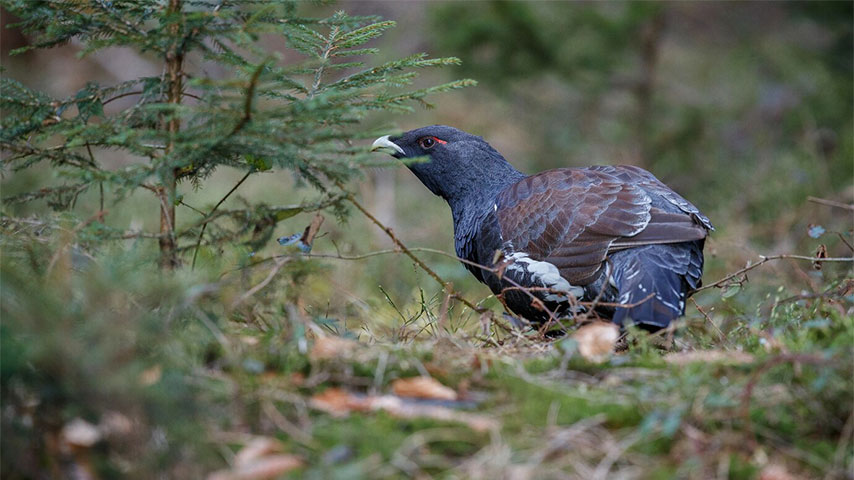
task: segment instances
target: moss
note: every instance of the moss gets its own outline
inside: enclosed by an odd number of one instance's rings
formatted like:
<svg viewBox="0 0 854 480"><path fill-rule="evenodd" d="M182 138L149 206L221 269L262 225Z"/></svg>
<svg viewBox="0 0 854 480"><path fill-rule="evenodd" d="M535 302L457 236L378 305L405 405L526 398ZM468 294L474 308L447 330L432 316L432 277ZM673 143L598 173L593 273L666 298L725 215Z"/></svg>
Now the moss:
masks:
<svg viewBox="0 0 854 480"><path fill-rule="evenodd" d="M354 414L344 418L333 418L326 416L317 416L312 429L312 437L324 451L334 447L343 446L352 450L356 458L364 458L378 454L385 460L391 460L396 452L402 448L407 440L411 440L414 435L425 435L434 430L453 430L454 437L442 437L438 440L429 442L429 449L434 454L452 457L458 457L474 454L488 439L487 435L477 434L455 424L424 419L402 420L381 412L368 414Z"/></svg>
<svg viewBox="0 0 854 480"><path fill-rule="evenodd" d="M638 424L642 418L636 405L613 402L607 391L592 389L581 389L577 386L548 385L530 382L509 373L496 373L492 378L492 385L497 389L495 403L491 408L506 408L513 412L504 417L506 429L512 431L530 427L539 428L545 426L550 409L556 409L557 413L556 420L557 424L566 425L603 413L606 418L606 424L610 427L616 428Z"/></svg>

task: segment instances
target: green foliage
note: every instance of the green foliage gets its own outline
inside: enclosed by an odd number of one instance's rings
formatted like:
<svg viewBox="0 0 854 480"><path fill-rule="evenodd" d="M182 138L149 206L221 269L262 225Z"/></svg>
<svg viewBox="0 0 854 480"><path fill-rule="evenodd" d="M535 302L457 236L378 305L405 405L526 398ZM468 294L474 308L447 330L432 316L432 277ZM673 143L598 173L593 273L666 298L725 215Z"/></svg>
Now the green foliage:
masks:
<svg viewBox="0 0 854 480"><path fill-rule="evenodd" d="M290 337L305 340L305 329L273 321L265 347L276 346L275 355L238 355L220 329L230 319L284 318L296 299L293 295L257 304L248 312L236 308L243 300L235 294L219 304L204 293L219 290L218 277L161 276L145 243L158 244L163 268L201 260L222 269L224 253L234 265L251 268L252 253L267 245L277 224L300 213L327 210L346 219L344 184L373 162L366 148L353 142L375 136L361 125L371 112L408 112L413 104L428 106L428 96L475 84L470 79L413 88L419 70L458 64L457 58L432 58L418 54L377 64L366 64L379 50L365 46L396 23L339 12L325 19L299 16L298 2L268 2L172 0L74 2L3 0L3 7L17 16L30 44L14 53L78 42L81 57L112 47L123 47L162 61L162 75L135 78L108 86L92 81L65 98L54 98L6 75L0 80L0 131L4 177L27 178L3 198L2 343L3 463L4 479L65 475L75 468L89 469L96 476L201 478L221 462L206 434L240 423L228 420L228 385L205 373L209 368L246 375L235 382L236 388L251 391L240 401L256 399L257 375L267 368L296 372L307 364ZM316 198L280 205L244 200L236 207L219 207L248 177L273 169L291 172L298 186L312 186ZM226 167L240 171L245 177L203 211L185 202L182 189L203 190L214 171ZM141 193L157 200L147 214L161 219L158 231L127 230L107 214L122 202L136 202ZM101 432L92 463L69 450L63 427L82 418ZM277 282L300 282L318 269L301 260L286 264ZM97 197L100 212L80 211L77 200L86 194ZM118 167L103 159L115 152L132 161ZM44 200L53 212L28 208ZM271 54L270 44L282 47ZM252 423L252 409L244 417Z"/></svg>
<svg viewBox="0 0 854 480"><path fill-rule="evenodd" d="M17 25L35 38L31 47L50 47L76 38L84 43L83 55L108 47L125 46L163 58L165 69L161 77L144 77L105 87L92 82L67 99L55 99L4 76L0 104L3 113L0 145L13 156L3 161L6 172L19 172L47 162L64 184L48 185L3 199L7 205L47 198L56 210L72 209L78 196L97 185L102 205L119 201L140 187L160 196L162 227L156 235L166 256L194 254L198 243L211 246L241 240L256 248L269 238L275 225L291 212L331 209L341 218L346 214L340 184L359 174L369 157L366 149L351 142L373 135L359 130L359 124L370 111L409 111L411 101L427 105L426 96L474 84L466 79L407 91L419 69L458 64L455 58L428 58L424 53L366 68L364 58L378 51L363 46L395 24L368 17L350 17L342 12L321 20L298 17L295 2L221 2L215 6L207 2L5 2L8 9L24 19ZM320 195L315 202L285 207L257 204L213 218L214 208L199 222L186 223L169 211L172 205L184 206L176 184L188 183L198 190L216 169L227 166L246 172L247 176L273 168L291 171L297 180L313 186ZM108 169L98 160L99 153L116 149L140 160L121 169ZM275 38L302 57L283 62L281 54L267 53L260 42L263 36ZM219 65L233 74L221 79L207 74L206 70L189 64ZM111 103L127 96L136 100L131 106L115 110ZM105 227L101 233L104 240L129 235Z"/></svg>
<svg viewBox="0 0 854 480"><path fill-rule="evenodd" d="M185 472L194 477L206 473L200 467L216 456L207 444L194 442L213 418L224 413L220 382L199 375L205 350L216 343L213 334L199 319L202 313L187 300L193 293L182 281L161 278L156 268L133 252L96 261L72 245L49 245L34 241L26 258L8 254L10 243L4 243L4 258L0 267L3 323L0 329L0 381L4 408L2 445L4 478L35 478L50 470L67 477L74 455L61 446L62 428L77 418L99 427L102 433L100 444L107 448L96 460L96 473L114 477L120 471L134 478L154 477L157 472Z"/></svg>
<svg viewBox="0 0 854 480"><path fill-rule="evenodd" d="M662 5L650 2L604 6L576 6L537 4L518 2L489 1L475 4L446 4L432 12L434 23L437 27L449 24L452 18L462 21L452 29L441 28L443 34L436 37L440 48L456 51L465 61L461 69L495 83L501 84L547 72L556 74L576 87L589 91L605 91L612 87L601 81L603 77L637 61L636 57L643 47L639 41L652 21L661 16L663 9Z"/></svg>
<svg viewBox="0 0 854 480"><path fill-rule="evenodd" d="M852 462L844 444L854 386L850 382L854 328L846 284L830 285L829 295L781 303L794 292L783 290L754 307L773 311L756 319L724 326L725 340L689 322L677 332L684 352L718 354L718 360L672 363L661 349L636 344L602 364L588 363L563 339L551 344L517 334L495 335L499 348L483 348L476 326L447 335L432 316L425 325L404 318L397 332L371 333L364 325L351 329L332 319L308 320L288 308L299 265L245 307L234 308L233 283L201 272L165 277L138 250L116 249L91 258L69 234L47 235L43 227L6 224L1 285L0 375L3 412L3 478L29 478L47 470L89 466L102 478L168 476L201 477L223 467L250 436L274 437L306 463L292 478L404 478L418 471L442 478L486 468L499 472L518 467L540 477L595 468L610 460L612 473L642 471L654 477L704 478L723 469L732 478L752 478L768 464L785 464L790 471L806 475L841 472ZM342 419L312 408L310 397L335 386L364 395L388 393L394 380L426 372L464 395L457 409L471 409L498 422L496 432L476 432L458 421L421 418L401 419L382 412L354 412ZM66 453L51 446L74 418L97 425L102 436L93 447ZM311 354L320 332L357 341L352 352L321 361ZM460 321L452 311L448 323Z"/></svg>

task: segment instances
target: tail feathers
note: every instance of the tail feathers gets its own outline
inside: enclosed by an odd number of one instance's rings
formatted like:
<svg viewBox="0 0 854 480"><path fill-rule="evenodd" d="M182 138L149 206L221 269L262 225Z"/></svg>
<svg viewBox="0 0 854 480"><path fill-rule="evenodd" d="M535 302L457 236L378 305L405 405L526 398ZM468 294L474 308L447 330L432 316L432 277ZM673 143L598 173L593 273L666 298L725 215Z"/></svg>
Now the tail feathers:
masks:
<svg viewBox="0 0 854 480"><path fill-rule="evenodd" d="M618 292L618 304L635 305L631 307L617 307L612 320L619 325L623 325L628 318L640 327L649 330L656 330L667 327L672 320L684 314L688 287L684 273L680 273L666 262L670 253L664 249L674 248L667 246L651 246L631 251L613 259L614 267L614 279Z"/></svg>

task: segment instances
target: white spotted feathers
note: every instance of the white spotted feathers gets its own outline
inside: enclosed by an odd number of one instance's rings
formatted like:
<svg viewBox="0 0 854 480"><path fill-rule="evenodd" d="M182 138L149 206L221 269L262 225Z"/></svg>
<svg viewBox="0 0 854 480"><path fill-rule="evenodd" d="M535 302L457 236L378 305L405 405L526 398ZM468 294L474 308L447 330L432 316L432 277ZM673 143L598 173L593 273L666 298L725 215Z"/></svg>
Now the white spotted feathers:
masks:
<svg viewBox="0 0 854 480"><path fill-rule="evenodd" d="M531 258L525 252L517 252L506 257L512 262L506 270L515 271L522 274L526 273L531 276L533 281L544 287L554 291L546 294L542 299L553 302L565 302L569 300L567 295L571 295L579 300L585 292L581 286L574 286L561 276L557 267L549 262L535 260Z"/></svg>

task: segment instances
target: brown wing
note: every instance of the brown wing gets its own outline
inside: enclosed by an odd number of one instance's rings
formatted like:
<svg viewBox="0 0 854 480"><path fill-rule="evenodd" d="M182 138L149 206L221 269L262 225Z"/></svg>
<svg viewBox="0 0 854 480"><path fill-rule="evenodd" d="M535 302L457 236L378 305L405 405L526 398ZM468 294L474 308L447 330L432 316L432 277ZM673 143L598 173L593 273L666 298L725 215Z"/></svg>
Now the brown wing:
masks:
<svg viewBox="0 0 854 480"><path fill-rule="evenodd" d="M651 173L639 167L631 165L604 165L588 167L590 169L611 175L628 183L632 183L640 187L649 194L659 198L668 204L675 207L680 211L689 215L697 223L709 230L715 230L710 221L698 208L659 180Z"/></svg>
<svg viewBox="0 0 854 480"><path fill-rule="evenodd" d="M537 260L544 260L557 266L562 276L575 285L584 285L593 281L611 247L620 248L656 243L671 243L705 238L706 231L686 214L674 214L652 207L652 200L643 188L600 171L585 169L556 169L525 178L498 195L497 214L503 240L510 243L512 250L524 252Z"/></svg>

